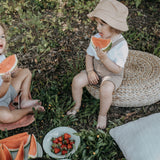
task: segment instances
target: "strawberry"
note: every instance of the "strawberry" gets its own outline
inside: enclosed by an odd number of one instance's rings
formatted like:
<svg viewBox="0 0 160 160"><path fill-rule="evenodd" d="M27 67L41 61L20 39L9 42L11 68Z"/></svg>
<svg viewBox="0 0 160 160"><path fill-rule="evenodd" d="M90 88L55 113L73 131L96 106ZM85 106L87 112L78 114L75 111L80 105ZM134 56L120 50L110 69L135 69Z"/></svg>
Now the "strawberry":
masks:
<svg viewBox="0 0 160 160"><path fill-rule="evenodd" d="M74 140L70 140L70 144L72 145L76 143L75 142Z"/></svg>
<svg viewBox="0 0 160 160"><path fill-rule="evenodd" d="M61 154L63 155L67 154L67 150L62 150Z"/></svg>
<svg viewBox="0 0 160 160"><path fill-rule="evenodd" d="M64 144L69 144L70 142L70 140L69 139L65 139L64 142Z"/></svg>
<svg viewBox="0 0 160 160"><path fill-rule="evenodd" d="M53 142L52 147L53 149L59 146L57 145L59 144L54 143Z"/></svg>
<svg viewBox="0 0 160 160"><path fill-rule="evenodd" d="M54 148L54 153L56 154L60 152L60 149L58 148Z"/></svg>
<svg viewBox="0 0 160 160"><path fill-rule="evenodd" d="M68 144L67 147L68 149L72 149L73 148L71 144Z"/></svg>
<svg viewBox="0 0 160 160"><path fill-rule="evenodd" d="M67 133L64 133L64 139L68 139L71 138L71 135Z"/></svg>
<svg viewBox="0 0 160 160"><path fill-rule="evenodd" d="M57 144L60 146L63 144L60 140Z"/></svg>
<svg viewBox="0 0 160 160"><path fill-rule="evenodd" d="M66 150L67 150L67 145L62 144L61 147L61 149Z"/></svg>
<svg viewBox="0 0 160 160"><path fill-rule="evenodd" d="M58 141L61 141L62 143L63 139L61 135L59 138L58 136Z"/></svg>
<svg viewBox="0 0 160 160"><path fill-rule="evenodd" d="M52 141L52 142L57 144L58 143L58 139L57 138L53 138Z"/></svg>

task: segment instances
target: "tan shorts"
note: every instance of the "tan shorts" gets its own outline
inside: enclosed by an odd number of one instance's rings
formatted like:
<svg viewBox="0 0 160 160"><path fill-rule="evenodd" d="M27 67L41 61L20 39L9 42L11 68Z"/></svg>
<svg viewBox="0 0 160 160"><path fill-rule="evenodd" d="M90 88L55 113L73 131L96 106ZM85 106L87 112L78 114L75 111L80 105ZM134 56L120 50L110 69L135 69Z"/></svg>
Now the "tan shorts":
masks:
<svg viewBox="0 0 160 160"><path fill-rule="evenodd" d="M102 63L98 60L94 59L94 69L97 74L98 75L100 80L98 84L98 85L95 86L100 87L104 82L105 81L111 81L114 85L115 86L114 90L117 90L120 86L122 82L123 78L123 71L125 70L122 70L119 74L115 74L106 69L106 67L102 64L104 63Z"/></svg>

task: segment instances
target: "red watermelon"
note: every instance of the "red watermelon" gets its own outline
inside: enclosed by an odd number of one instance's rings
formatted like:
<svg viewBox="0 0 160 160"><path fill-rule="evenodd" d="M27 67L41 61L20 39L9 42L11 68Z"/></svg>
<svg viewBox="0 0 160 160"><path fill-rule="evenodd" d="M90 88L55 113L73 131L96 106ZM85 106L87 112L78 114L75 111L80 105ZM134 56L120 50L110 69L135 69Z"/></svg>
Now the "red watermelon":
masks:
<svg viewBox="0 0 160 160"><path fill-rule="evenodd" d="M13 55L12 55L8 57L0 63L0 75L4 75L6 72L10 72L14 70L17 65L18 62L17 57L15 54Z"/></svg>
<svg viewBox="0 0 160 160"><path fill-rule="evenodd" d="M99 47L101 49L103 50L101 51L107 51L111 48L112 44L112 43L111 39L105 39L94 37L92 35L91 41L92 45L94 48Z"/></svg>

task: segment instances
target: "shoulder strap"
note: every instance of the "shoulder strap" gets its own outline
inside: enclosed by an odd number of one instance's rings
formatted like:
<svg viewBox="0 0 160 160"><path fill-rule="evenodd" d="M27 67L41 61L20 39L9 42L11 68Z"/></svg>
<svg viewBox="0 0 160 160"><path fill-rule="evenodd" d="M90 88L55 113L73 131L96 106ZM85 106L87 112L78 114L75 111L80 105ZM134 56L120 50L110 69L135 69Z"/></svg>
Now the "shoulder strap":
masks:
<svg viewBox="0 0 160 160"><path fill-rule="evenodd" d="M121 38L117 40L113 43L112 42L112 47L111 48L115 47L115 46L124 40L125 40L124 37L121 37Z"/></svg>

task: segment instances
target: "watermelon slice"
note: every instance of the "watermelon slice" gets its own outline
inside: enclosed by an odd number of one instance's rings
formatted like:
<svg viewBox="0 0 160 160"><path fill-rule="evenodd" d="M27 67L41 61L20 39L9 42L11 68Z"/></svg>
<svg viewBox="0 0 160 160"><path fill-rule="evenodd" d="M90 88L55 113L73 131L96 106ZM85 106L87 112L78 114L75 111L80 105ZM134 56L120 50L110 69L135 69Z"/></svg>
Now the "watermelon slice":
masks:
<svg viewBox="0 0 160 160"><path fill-rule="evenodd" d="M6 157L6 160L12 160L12 157L10 152L5 144L2 144L3 149Z"/></svg>
<svg viewBox="0 0 160 160"><path fill-rule="evenodd" d="M0 144L0 160L12 160L12 158L11 154L6 145L2 144Z"/></svg>
<svg viewBox="0 0 160 160"><path fill-rule="evenodd" d="M19 149L16 156L15 160L24 160L24 145L23 140L20 145Z"/></svg>
<svg viewBox="0 0 160 160"><path fill-rule="evenodd" d="M15 54L13 55L12 55L8 57L0 63L0 75L4 75L6 72L10 72L14 70L17 65L18 62L17 57Z"/></svg>
<svg viewBox="0 0 160 160"><path fill-rule="evenodd" d="M20 137L25 137L23 136L29 135L28 132L23 132L18 134L5 138L0 140L0 143L3 143L11 140L16 139Z"/></svg>
<svg viewBox="0 0 160 160"><path fill-rule="evenodd" d="M106 52L107 51L111 48L112 44L112 43L111 39L105 39L99 38L92 36L91 41L92 45L94 48L99 47L101 50L102 48L102 51Z"/></svg>
<svg viewBox="0 0 160 160"><path fill-rule="evenodd" d="M28 159L32 158L36 158L37 156L37 147L36 136L35 138L34 134L32 134L30 144L28 155Z"/></svg>
<svg viewBox="0 0 160 160"><path fill-rule="evenodd" d="M24 142L24 147L28 145L30 141L31 137L31 135L30 135L26 132L24 133L23 133L11 136L7 138L0 140L0 143L5 144L9 150L10 151L17 151L19 148L22 141Z"/></svg>
<svg viewBox="0 0 160 160"><path fill-rule="evenodd" d="M0 144L0 159L5 159L5 152L4 152L2 144Z"/></svg>

